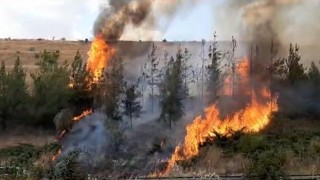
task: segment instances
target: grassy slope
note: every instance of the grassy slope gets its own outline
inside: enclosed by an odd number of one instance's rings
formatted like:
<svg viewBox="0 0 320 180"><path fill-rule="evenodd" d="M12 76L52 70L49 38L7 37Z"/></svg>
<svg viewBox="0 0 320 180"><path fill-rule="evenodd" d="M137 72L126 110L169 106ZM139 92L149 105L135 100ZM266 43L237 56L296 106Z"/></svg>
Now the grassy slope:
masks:
<svg viewBox="0 0 320 180"><path fill-rule="evenodd" d="M250 165L254 158L260 159L255 170L257 170L259 165L263 163L274 163L266 161L282 158L285 159L282 168L286 174L308 174L320 174L320 121L277 119L264 130L264 131L258 134L247 135L243 135L238 139L234 139L227 142L215 142L212 144L202 147L200 155L190 162L183 162L187 172L195 172L201 174L211 173L213 172L220 175L241 174L247 172ZM183 172L173 172L178 174Z"/></svg>

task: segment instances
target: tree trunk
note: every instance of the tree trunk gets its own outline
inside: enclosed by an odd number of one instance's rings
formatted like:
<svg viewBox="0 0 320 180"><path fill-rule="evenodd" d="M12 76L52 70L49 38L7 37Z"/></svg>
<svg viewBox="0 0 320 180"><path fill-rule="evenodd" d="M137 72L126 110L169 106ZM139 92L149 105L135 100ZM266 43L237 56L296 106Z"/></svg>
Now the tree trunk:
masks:
<svg viewBox="0 0 320 180"><path fill-rule="evenodd" d="M7 124L6 120L7 116L4 112L1 116L1 126L2 130L6 130L7 128Z"/></svg>
<svg viewBox="0 0 320 180"><path fill-rule="evenodd" d="M152 78L151 82L152 80L151 85L151 111L153 114L154 107L154 103L153 105L154 101L153 103L154 93L154 87L153 82L154 84L153 78L153 74L151 78Z"/></svg>
<svg viewBox="0 0 320 180"><path fill-rule="evenodd" d="M133 129L132 117L132 113L130 111L129 116L131 129Z"/></svg>
<svg viewBox="0 0 320 180"><path fill-rule="evenodd" d="M171 112L169 115L169 127L171 131L172 128L172 123Z"/></svg>

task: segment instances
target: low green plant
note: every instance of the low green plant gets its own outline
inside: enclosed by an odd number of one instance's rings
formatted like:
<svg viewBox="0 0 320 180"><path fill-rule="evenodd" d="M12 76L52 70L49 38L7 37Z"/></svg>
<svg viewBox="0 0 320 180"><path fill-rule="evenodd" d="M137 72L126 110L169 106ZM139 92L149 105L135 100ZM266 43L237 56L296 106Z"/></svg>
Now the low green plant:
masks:
<svg viewBox="0 0 320 180"><path fill-rule="evenodd" d="M86 175L83 170L82 172L79 162L78 164L78 159L80 152L78 151L73 151L61 159L57 164L54 171L54 177L58 179L62 178L65 179L83 179L87 176Z"/></svg>
<svg viewBox="0 0 320 180"><path fill-rule="evenodd" d="M281 179L279 178L285 179L284 166L286 160L283 152L275 150L266 150L268 151L263 151L259 153L255 153L251 159L251 164L248 166L246 174L249 180L250 179L259 179L270 180Z"/></svg>

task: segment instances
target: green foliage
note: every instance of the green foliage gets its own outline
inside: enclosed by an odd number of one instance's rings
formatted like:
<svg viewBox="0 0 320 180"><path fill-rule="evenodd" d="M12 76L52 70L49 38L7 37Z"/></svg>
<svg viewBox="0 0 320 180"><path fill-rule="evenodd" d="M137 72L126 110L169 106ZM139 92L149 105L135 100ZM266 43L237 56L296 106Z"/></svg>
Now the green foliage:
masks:
<svg viewBox="0 0 320 180"><path fill-rule="evenodd" d="M26 75L21 64L19 56L18 56L15 62L15 64L13 70L8 74L9 76L9 84L8 88L9 90L7 95L8 101L8 105L10 109L10 117L16 119L23 120L24 116L25 113L26 115L26 105L29 99L28 89L26 82Z"/></svg>
<svg viewBox="0 0 320 180"><path fill-rule="evenodd" d="M55 168L54 173L54 177L60 179L84 179L86 178L86 174L84 172L81 168L79 163L77 162L80 153L79 151L75 151L70 153L66 156L62 158Z"/></svg>
<svg viewBox="0 0 320 180"><path fill-rule="evenodd" d="M69 101L73 106L77 107L82 111L91 107L92 107L93 102L94 94L97 88L97 86L94 82L92 73L91 75L86 69L86 64L83 63L83 60L79 51L78 50L71 65L71 68L69 73L70 79L70 84L71 96ZM89 107L86 106L91 106Z"/></svg>
<svg viewBox="0 0 320 180"><path fill-rule="evenodd" d="M125 109L124 113L128 116L130 120L130 124L131 128L133 127L132 120L133 117L139 117L142 109L140 102L138 98L140 98L141 94L138 90L138 86L135 84L131 85L126 85L125 94L125 98L123 104L124 102Z"/></svg>
<svg viewBox="0 0 320 180"><path fill-rule="evenodd" d="M288 57L286 58L281 59L276 62L275 61L274 67L275 73L280 77L287 81L292 85L302 81L302 80L306 80L306 77L305 70L302 63L300 62L301 58L298 45L292 46L294 45L290 44L289 53Z"/></svg>
<svg viewBox="0 0 320 180"><path fill-rule="evenodd" d="M208 81L207 79L208 84L207 89L210 95L209 96L209 102L210 104L215 102L217 100L219 92L221 89L222 83L220 65L221 58L222 54L221 51L218 50L217 47L216 35L214 35L214 40L212 44L209 48L209 55L208 53L209 59L209 65L206 67L208 76Z"/></svg>
<svg viewBox="0 0 320 180"><path fill-rule="evenodd" d="M56 152L61 148L59 144L55 143L50 143L52 144L47 144L41 147L36 147L32 145L28 144L21 144L18 146L10 147L3 149L0 150L0 159L5 161L8 164L12 166L23 167L29 167L33 165L31 164L43 154L51 153L52 152Z"/></svg>
<svg viewBox="0 0 320 180"><path fill-rule="evenodd" d="M40 57L37 63L36 63L39 67L37 73L30 73L33 81L33 91L31 99L32 104L32 108L30 109L34 124L42 125L44 126L48 125L52 125L52 120L54 116L59 110L62 107L68 102L71 93L68 87L69 81L69 76L66 64L61 66L58 64L59 52L60 51L50 52L46 51L40 52Z"/></svg>
<svg viewBox="0 0 320 180"><path fill-rule="evenodd" d="M160 103L162 110L161 114L160 119L165 121L169 123L169 127L171 128L172 126L172 122L176 121L180 119L184 113L184 108L183 101L186 99L187 95L187 90L184 86L183 79L183 70L182 61L183 57L180 50L178 52L175 59L172 57L167 66L166 72L162 81L160 85L160 90L161 98Z"/></svg>
<svg viewBox="0 0 320 180"><path fill-rule="evenodd" d="M103 79L101 83L101 94L103 101L104 110L109 119L118 120L122 119L121 118L120 111L121 97L124 91L124 87L123 72L123 66L122 61L121 59L117 59L113 58L115 59L110 60L108 68L105 73Z"/></svg>
<svg viewBox="0 0 320 180"><path fill-rule="evenodd" d="M264 151L270 148L268 143L266 137L262 135L243 135L239 140L239 141L236 146L236 149L241 152L245 154L250 154Z"/></svg>
<svg viewBox="0 0 320 180"><path fill-rule="evenodd" d="M4 61L2 61L0 69L0 111L1 125L2 129L6 129L7 123L7 118L9 113L8 110L8 90L8 75L5 68L5 64Z"/></svg>
<svg viewBox="0 0 320 180"><path fill-rule="evenodd" d="M19 55L16 60L12 71L8 73L6 71L4 62L2 62L0 72L0 86L1 84L0 93L0 108L1 124L3 129L5 129L7 125L6 121L10 118L18 118L22 119L25 112L23 111L26 104L28 98L27 87L25 81L26 75L23 70L20 60Z"/></svg>
<svg viewBox="0 0 320 180"><path fill-rule="evenodd" d="M249 179L260 179L271 180L275 180L280 178L285 179L285 175L283 167L285 163L285 156L283 152L275 150L269 150L267 151L262 151L261 153L257 154L251 159L252 161L249 167L248 168L246 173Z"/></svg>

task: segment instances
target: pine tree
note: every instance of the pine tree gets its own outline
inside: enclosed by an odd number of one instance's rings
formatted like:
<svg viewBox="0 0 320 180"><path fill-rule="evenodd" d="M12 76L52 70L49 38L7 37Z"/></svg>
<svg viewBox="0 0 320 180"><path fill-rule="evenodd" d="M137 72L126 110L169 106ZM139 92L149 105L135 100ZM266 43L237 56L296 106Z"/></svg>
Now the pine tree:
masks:
<svg viewBox="0 0 320 180"><path fill-rule="evenodd" d="M191 55L188 49L186 48L185 47L183 54L180 49L178 53L179 54L181 55L176 55L183 59L181 59L182 70L183 86L186 98L189 96L189 87L188 89L190 82L191 84L193 80L192 75L192 67L189 63L189 61L191 57Z"/></svg>
<svg viewBox="0 0 320 180"><path fill-rule="evenodd" d="M78 107L80 111L82 111L91 107L92 107L93 103L94 92L96 91L96 84L93 84L93 76L86 69L86 65L87 64L83 63L83 60L79 51L78 50L71 65L70 74L70 78L69 87L71 88L72 94L70 101L72 105ZM81 112L76 112L77 114Z"/></svg>
<svg viewBox="0 0 320 180"><path fill-rule="evenodd" d="M222 54L217 48L217 45L216 36L214 33L214 40L212 44L209 48L209 53L208 55L209 59L209 63L207 67L206 68L208 76L207 83L208 83L207 90L209 93L209 103L215 103L216 99L217 100L219 93L220 89L221 91L222 82L221 77L220 62Z"/></svg>
<svg viewBox="0 0 320 180"><path fill-rule="evenodd" d="M285 61L287 69L287 78L291 84L293 84L306 78L305 71L302 63L300 63L301 57L299 53L299 48L296 44L293 48L293 46L294 45L290 44L289 55L287 59L285 59Z"/></svg>
<svg viewBox="0 0 320 180"><path fill-rule="evenodd" d="M149 87L150 85L151 91L151 95L150 93L151 101L151 110L153 113L154 107L154 101L156 89L158 86L161 75L161 72L159 68L158 67L160 62L159 61L158 57L156 55L157 51L157 47L153 42L152 47L150 54L148 56L148 60L144 67L143 75L148 82Z"/></svg>
<svg viewBox="0 0 320 180"><path fill-rule="evenodd" d="M104 75L101 86L101 90L103 102L104 110L109 119L118 120L122 119L121 118L120 108L122 95L124 91L124 87L123 72L123 67L122 60L117 58L113 58L110 62L109 66Z"/></svg>
<svg viewBox="0 0 320 180"><path fill-rule="evenodd" d="M172 127L172 123L178 120L183 116L184 112L184 107L183 102L186 98L186 93L187 89L184 88L182 59L179 54L179 52L178 51L176 60L172 57L168 64L166 68L164 77L160 85L160 89L161 97L160 103L162 110L161 114L160 119L163 120L169 124L170 130Z"/></svg>
<svg viewBox="0 0 320 180"><path fill-rule="evenodd" d="M309 108L309 112L311 108L312 115L316 115L319 117L320 114L319 109L318 103L320 100L320 71L317 65L313 62L312 61L310 68L308 72L308 76L310 88L310 91L313 92L309 95L311 95L309 102L314 102L310 104L312 105Z"/></svg>
<svg viewBox="0 0 320 180"><path fill-rule="evenodd" d="M30 73L33 81L33 91L31 99L32 100L31 113L34 117L31 119L34 119L36 124L45 126L52 125L52 120L55 114L57 114L61 107L63 107L68 101L70 97L71 92L69 87L69 73L66 64L62 65L58 65L59 51L55 51L51 52L45 50L40 53L38 61L36 64L40 68L34 73Z"/></svg>
<svg viewBox="0 0 320 180"><path fill-rule="evenodd" d="M141 108L142 108L139 100L137 99L140 98L141 94L142 93L138 92L138 88L137 84L132 84L134 85L126 85L125 94L125 98L123 102L125 107L125 109L124 113L129 117L130 123L131 128L133 128L133 121L132 123L133 118L135 118L139 117L141 112Z"/></svg>
<svg viewBox="0 0 320 180"><path fill-rule="evenodd" d="M312 83L313 85L318 86L320 85L320 73L319 69L315 63L316 62L312 62L310 68L308 72L308 77Z"/></svg>
<svg viewBox="0 0 320 180"><path fill-rule="evenodd" d="M298 45L292 46L294 45L290 44L289 53L288 57L286 58L280 59L273 64L273 68L276 75L282 79L286 81L291 85L293 85L300 81L305 80L307 77L305 73L305 70L302 63L300 63L301 58Z"/></svg>
<svg viewBox="0 0 320 180"><path fill-rule="evenodd" d="M1 121L0 121L2 129L5 130L7 126L7 120L9 112L7 103L8 85L8 75L5 68L5 64L3 60L1 63L0 72L0 115Z"/></svg>
<svg viewBox="0 0 320 180"><path fill-rule="evenodd" d="M26 73L25 73L21 64L19 56L18 56L15 62L13 69L8 75L8 95L7 93L8 101L8 105L10 108L10 116L14 118L15 119L20 119L24 118L26 108L26 104L29 98L26 81Z"/></svg>

